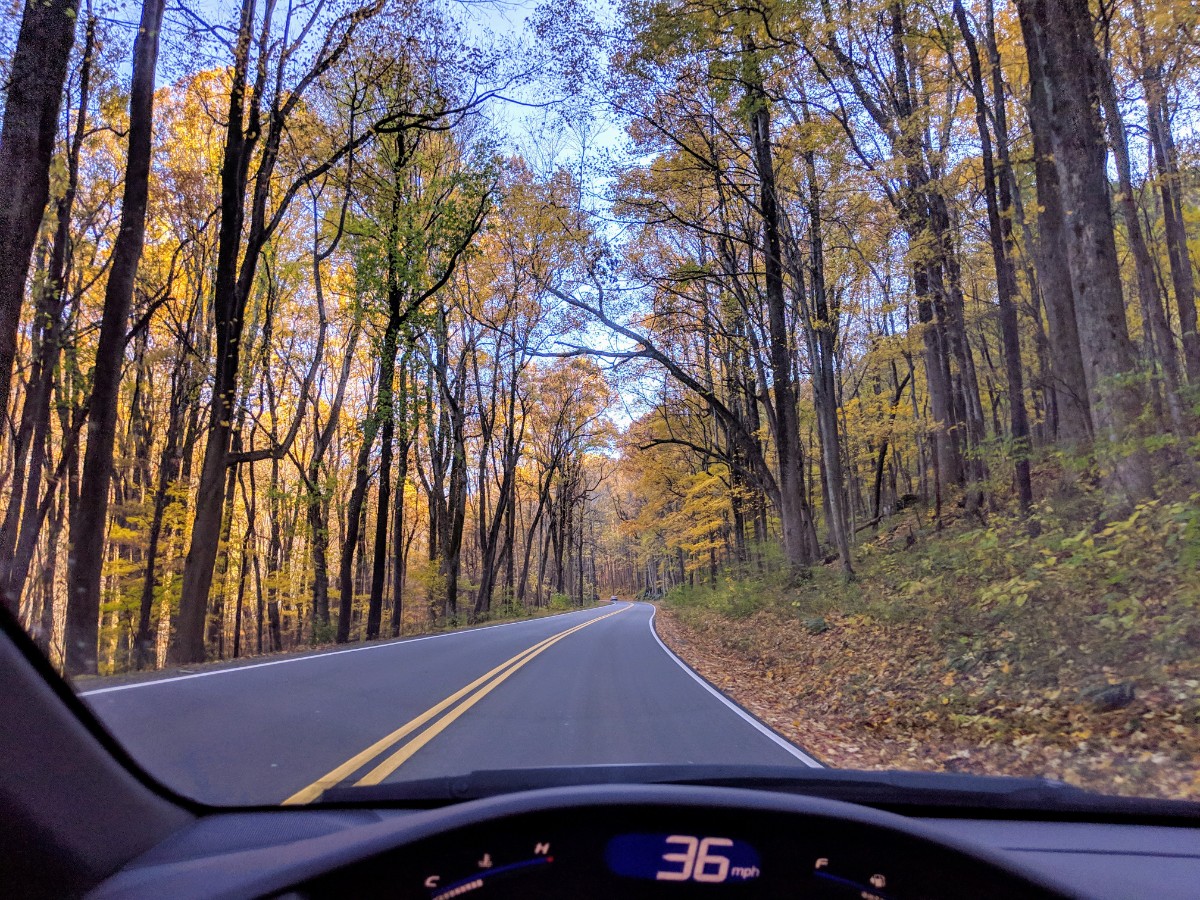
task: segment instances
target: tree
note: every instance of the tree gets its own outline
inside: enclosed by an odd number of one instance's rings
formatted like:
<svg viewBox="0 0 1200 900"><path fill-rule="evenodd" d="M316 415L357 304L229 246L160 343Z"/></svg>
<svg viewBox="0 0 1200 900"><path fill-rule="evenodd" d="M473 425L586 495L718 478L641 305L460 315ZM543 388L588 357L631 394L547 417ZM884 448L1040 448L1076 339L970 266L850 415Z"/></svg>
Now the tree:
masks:
<svg viewBox="0 0 1200 900"><path fill-rule="evenodd" d="M984 185L989 231L997 280L997 291L1009 397L1011 435L1013 443L1015 478L1019 503L1023 513L1028 513L1033 497L1029 458L1029 430L1026 412L1016 304L1017 286L1012 258L1011 195L1007 171L997 177L987 114L988 105L983 80L981 61L974 34L960 0L954 0L954 14L968 51L971 85L976 107L976 122L981 143ZM996 121L1003 122L1003 95L996 98Z"/></svg>
<svg viewBox="0 0 1200 900"><path fill-rule="evenodd" d="M1018 5L1031 74L1040 84L1038 98L1045 114L1035 119L1052 151L1065 220L1066 255L1075 298L1075 319L1079 335L1095 433L1115 446L1137 434L1146 396L1137 372L1126 322L1105 167L1103 134L1098 119L1101 73L1088 5L1080 0L1019 0ZM1151 491L1152 470L1144 453L1121 454L1114 462L1114 481L1129 501L1145 496Z"/></svg>
<svg viewBox="0 0 1200 900"><path fill-rule="evenodd" d="M144 241L151 158L155 77L164 0L144 0L138 34L134 46L130 105L128 147L120 225L105 292L104 307L89 404L88 436L78 508L71 521L72 556L69 570L65 644L65 668L69 674L94 674L97 670L96 645L100 598L100 581L117 414L117 400L135 279Z"/></svg>
<svg viewBox="0 0 1200 900"><path fill-rule="evenodd" d="M307 92L317 81L327 77L349 50L360 27L382 9L382 0L328 18L324 4L314 7L303 22L287 17L281 48L270 66L274 6L268 9L259 29L257 0L244 0L241 7L228 98L224 155L221 173L221 218L218 253L213 288L216 340L215 376L207 435L196 500L191 543L184 571L174 657L183 663L205 659L203 630L218 545L212 539L219 529L237 395L237 383L244 318L262 250L285 216L292 199L302 187L323 175L370 138L373 127L361 127L353 115L339 143L280 187L275 176L285 136ZM313 33L317 51L309 55L306 42L295 41L295 35ZM251 163L258 162L250 195L248 223L245 215ZM250 84L252 48L260 55ZM395 114L388 109L373 126L392 120ZM275 189L283 188L272 210L267 209ZM351 101L360 108L365 99L360 92ZM285 81L299 63L300 70L292 82Z"/></svg>
<svg viewBox="0 0 1200 900"><path fill-rule="evenodd" d="M5 109L0 140L0 184L6 185L7 199L0 213L0 398L7 406L17 345L17 336L31 256L49 195L49 172L67 68L77 26L78 0L27 0L7 81Z"/></svg>

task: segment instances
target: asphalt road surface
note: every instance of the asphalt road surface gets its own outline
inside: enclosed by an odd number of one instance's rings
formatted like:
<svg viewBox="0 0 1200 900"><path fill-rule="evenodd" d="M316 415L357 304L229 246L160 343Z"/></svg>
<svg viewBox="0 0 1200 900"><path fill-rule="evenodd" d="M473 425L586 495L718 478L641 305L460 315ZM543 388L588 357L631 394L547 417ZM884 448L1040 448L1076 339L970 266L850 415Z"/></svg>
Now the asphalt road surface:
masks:
<svg viewBox="0 0 1200 900"><path fill-rule="evenodd" d="M683 665L654 635L650 604L618 602L600 608L520 622L283 659L84 691L83 699L150 774L177 791L206 802L222 804L306 803L332 785L372 784L468 773L472 770L610 763L710 763L815 765L814 761L736 706Z"/></svg>

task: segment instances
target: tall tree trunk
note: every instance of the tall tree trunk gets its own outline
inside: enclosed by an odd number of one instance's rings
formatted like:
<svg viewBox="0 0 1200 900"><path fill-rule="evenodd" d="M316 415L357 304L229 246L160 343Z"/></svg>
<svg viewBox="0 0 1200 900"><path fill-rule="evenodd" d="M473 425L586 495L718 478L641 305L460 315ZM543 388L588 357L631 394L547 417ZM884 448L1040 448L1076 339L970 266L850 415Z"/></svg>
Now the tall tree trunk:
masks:
<svg viewBox="0 0 1200 900"><path fill-rule="evenodd" d="M1029 457L1029 431L1025 402L1016 303L1018 291L1012 259L1011 198L1009 194L1007 172L1002 172L998 182L1003 201L997 198L997 179L987 118L988 105L977 44L960 0L954 0L953 10L967 47L975 106L976 123L981 142L985 199L988 217L990 240L997 279L997 293L1009 399L1010 425L1018 501L1022 513L1027 515L1033 499ZM995 117L1002 124L1004 96L995 97Z"/></svg>
<svg viewBox="0 0 1200 900"><path fill-rule="evenodd" d="M1033 142L1038 212L1038 240L1034 253L1036 270L1046 312L1052 355L1057 418L1057 438L1068 447L1086 448L1092 441L1091 399L1088 392L1077 320L1075 291L1067 259L1067 228L1050 134L1050 108L1046 101L1047 79L1036 33L1032 32L1034 43L1026 48L1030 74L1030 98L1028 109Z"/></svg>
<svg viewBox="0 0 1200 900"><path fill-rule="evenodd" d="M96 646L100 606L100 579L103 562L109 486L113 470L113 453L121 370L134 285L143 246L150 171L154 84L164 0L144 0L139 31L134 43L128 148L120 225L107 282L89 406L88 436L81 486L81 505L72 515L64 664L69 675L94 673L97 668ZM0 322L0 377L4 377L2 353L5 323Z"/></svg>
<svg viewBox="0 0 1200 900"><path fill-rule="evenodd" d="M1144 408L1145 392L1135 377L1136 363L1126 324L1106 172L1103 133L1098 119L1099 57L1093 34L1091 14L1086 0L1019 0L1018 9L1032 76L1043 81L1039 101L1046 105L1043 126L1047 123L1066 224L1067 261L1075 294L1075 310L1095 432L1115 449L1137 434L1138 420ZM1150 494L1153 472L1145 452L1121 453L1113 462L1113 482L1128 502Z"/></svg>
<svg viewBox="0 0 1200 900"><path fill-rule="evenodd" d="M522 565L517 588L517 602L523 606L526 600L529 568L532 551L549 497L555 469L549 468L541 477L535 512L527 532ZM544 575L545 560L543 555L541 562L541 570L538 575L539 585Z"/></svg>
<svg viewBox="0 0 1200 900"><path fill-rule="evenodd" d="M313 628L328 626L330 621L328 589L329 496L322 477L323 458L331 443L339 421L360 331L360 321L357 314L350 327L336 390L328 413L329 417L324 427L318 430L305 478L307 517L310 530L310 547L313 563ZM314 260L315 286L320 298L322 289L319 271L320 258Z"/></svg>
<svg viewBox="0 0 1200 900"><path fill-rule="evenodd" d="M1133 19L1138 33L1141 62L1140 75L1147 107L1148 134L1157 171L1160 194L1162 200L1165 232L1171 276L1179 318L1185 366L1189 383L1200 383L1200 335L1197 331L1197 319L1194 277L1183 216L1181 174L1171 126L1161 64L1155 61L1146 28L1144 13L1139 4L1132 4Z"/></svg>
<svg viewBox="0 0 1200 900"><path fill-rule="evenodd" d="M965 325L964 298L961 283L961 273L953 238L949 207L940 188L928 187L926 201L929 212L929 228L935 242L937 256L928 267L933 295L935 315L942 336L945 371L954 401L951 405L955 446L968 452L961 462L964 473L970 480L982 483L987 475L982 453L978 452L986 435L977 376ZM953 389L955 382L948 367L952 357L958 368L957 393ZM972 503L979 503L981 492L974 488L971 492Z"/></svg>
<svg viewBox="0 0 1200 900"><path fill-rule="evenodd" d="M328 589L329 585L328 568L328 531L329 503L322 483L320 462L310 465L307 481L309 493L306 504L306 514L310 532L310 546L313 568L312 597L314 636L316 628L329 625L330 617Z"/></svg>
<svg viewBox="0 0 1200 900"><path fill-rule="evenodd" d="M1107 59L1099 59L1099 90L1111 147L1118 175L1119 204L1134 262L1135 276L1140 307L1152 341L1149 355L1160 362L1165 383L1167 403L1173 427L1179 429L1183 427L1183 414L1179 397L1180 375L1174 340L1167 322L1158 288L1152 258L1143 233L1133 184L1127 136L1117 100L1111 67Z"/></svg>
<svg viewBox="0 0 1200 900"><path fill-rule="evenodd" d="M505 602L511 606L515 604L516 588L516 571L515 567L517 518L517 492L515 488L510 493L505 515L503 556L504 564L504 582Z"/></svg>
<svg viewBox="0 0 1200 900"><path fill-rule="evenodd" d="M393 575L393 591L390 630L392 638L400 636L403 625L403 597L406 571L405 516L405 498L408 475L408 463L412 439L410 434L408 393L409 389L409 358L407 353L401 358L395 416L398 434L397 447L397 473L394 512L392 551Z"/></svg>
<svg viewBox="0 0 1200 900"><path fill-rule="evenodd" d="M480 584L474 606L474 612L476 616L489 613L498 569L498 554L506 515L509 508L510 492L514 489L515 471L515 461L512 468L506 452L501 485L494 508L486 524L486 530L482 536Z"/></svg>
<svg viewBox="0 0 1200 900"><path fill-rule="evenodd" d="M46 554L41 573L40 584L42 601L38 623L30 630L35 642L46 657L51 658L52 641L55 621L55 581L59 549L60 537L66 518L66 492L61 485L54 484L53 491L52 511L50 517L50 525L46 535Z"/></svg>
<svg viewBox="0 0 1200 900"><path fill-rule="evenodd" d="M752 110L750 122L755 171L759 187L758 206L764 234L763 247L770 362L776 427L775 440L779 471L780 515L783 531L783 549L789 564L798 575L804 573L818 557L814 528L804 495L803 474L803 453L799 430L798 408L793 384L792 357L783 275L779 213L772 146L770 106L756 66L747 86L747 100ZM755 53L756 49L747 37L744 48L749 55Z"/></svg>
<svg viewBox="0 0 1200 900"><path fill-rule="evenodd" d="M396 423L394 407L394 385L399 336L409 284L403 268L404 264L401 234L405 184L405 170L413 149L406 144L405 133L402 129L395 136L390 169L390 214L386 232L387 250L386 294L388 318L380 351L380 375L375 413L380 420L381 448L371 585L366 626L366 640L378 638L381 629L383 601L389 553L388 534L389 517L392 513L391 492L393 445Z"/></svg>
<svg viewBox="0 0 1200 900"><path fill-rule="evenodd" d="M79 70L78 110L67 152L67 184L56 205L56 224L44 285L39 293L34 325L35 353L16 441L14 447L9 503L0 533L0 590L14 610L19 603L27 569L14 560L20 533L30 526L30 514L38 505L50 423L50 405L65 323L64 318L72 257L71 222L77 192L80 154L87 130L97 20L94 15L88 15Z"/></svg>
<svg viewBox="0 0 1200 900"><path fill-rule="evenodd" d="M181 463L180 442L182 435L188 388L187 379L187 356L185 350L177 360L173 374L167 426L161 456L158 481L155 490L139 608L138 625L134 643L136 667L140 669L152 666L155 659L155 637L152 627L154 592L158 585L157 563L165 513L170 501L170 488L179 478Z"/></svg>
<svg viewBox="0 0 1200 900"><path fill-rule="evenodd" d="M481 567L480 582L474 606L474 614L478 616L490 612L494 588L503 552L501 545L505 524L511 508L511 498L515 490L516 468L518 457L518 423L516 413L517 372L512 371L505 398L506 414L501 453L501 484L490 516L485 515L481 505L479 512L480 520Z"/></svg>
<svg viewBox="0 0 1200 900"><path fill-rule="evenodd" d="M935 504L940 512L942 486L963 482L963 466L952 394L945 305L937 289L941 276L938 259L915 258L913 262L913 293L916 299L923 344L927 387L933 421L932 432ZM901 201L901 211L912 252L928 255L923 249L932 239L940 249L938 255L943 256L945 236L935 229L933 213L929 205L931 193L920 136L923 131L909 81L910 64L903 5L894 1L890 6L892 60L896 74L896 112L899 137L895 148L905 164L905 195Z"/></svg>
<svg viewBox="0 0 1200 900"><path fill-rule="evenodd" d="M821 464L828 504L827 511L832 539L838 553L844 576L853 579L854 573L850 549L850 527L837 414L838 403L835 364L836 343L839 325L839 311L829 303L825 277L823 229L818 182L814 154L808 151L804 154L808 193L808 210L810 241L810 281L815 319L807 328L813 339L812 354L816 367L813 380L814 402L816 409L821 450Z"/></svg>
<svg viewBox="0 0 1200 900"><path fill-rule="evenodd" d="M230 549L229 544L232 532L234 513L235 491L238 467L227 467L222 510L221 524L218 539L218 552L214 570L218 581L218 590L207 616L207 644L214 649L218 659L224 659L225 613L225 593L228 587L227 578ZM234 436L234 447L238 446L240 441L240 429L243 423L239 421L238 429ZM255 481L252 467L251 472L251 482Z"/></svg>
<svg viewBox="0 0 1200 900"><path fill-rule="evenodd" d="M346 528L341 550L339 573L339 611L336 635L336 643L345 643L349 640L354 592L354 557L359 544L359 537L362 525L362 517L369 481L369 461L377 430L377 411L371 410L363 424L363 435L355 466L355 481L349 499L347 509Z"/></svg>
<svg viewBox="0 0 1200 900"><path fill-rule="evenodd" d="M247 512L247 524L242 538L236 601L232 657L236 659L241 656L245 595L246 587L249 576L249 567L253 537L253 513L252 504L246 486L243 471L239 468L237 475L241 490L243 505ZM261 653L261 629L260 631L259 648Z"/></svg>
<svg viewBox="0 0 1200 900"><path fill-rule="evenodd" d="M391 511L391 476L395 420L393 407L394 399L394 380L400 319L400 298L392 295L389 302L389 318L380 352L380 376L375 415L380 421L380 463L377 478L377 510L372 563L372 575L366 626L366 639L370 640L378 637L381 628L383 599L388 555L388 522Z"/></svg>
<svg viewBox="0 0 1200 900"><path fill-rule="evenodd" d="M283 568L283 557L282 538L284 509L278 459L271 458L270 492L268 496L268 505L271 522L267 558L266 609L270 640L270 649L277 652L283 650L281 618L280 617L280 589L278 584Z"/></svg>
<svg viewBox="0 0 1200 900"><path fill-rule="evenodd" d="M459 397L452 412L452 442L453 452L450 472L448 506L449 519L441 550L442 556L442 573L445 579L446 604L445 615L456 616L458 607L457 599L459 574L461 566L461 549L466 516L467 484L467 468L464 431L465 425L462 403L463 398ZM463 379L460 372L460 384Z"/></svg>
<svg viewBox="0 0 1200 900"><path fill-rule="evenodd" d="M258 112L265 80L264 73L248 98L247 76L257 8L257 0L242 0L230 85L221 176L221 220L218 236L218 253L213 288L216 337L215 370L207 433L196 496L190 544L184 567L179 611L171 655L181 664L205 660L204 629L218 546L214 538L221 526L222 500L236 399L245 304L261 250L261 235L252 235L253 242L242 241L248 171L261 124ZM259 167L268 165L274 158L265 158ZM239 277L238 258L242 258L241 274L246 277ZM247 99L252 100L247 124Z"/></svg>
<svg viewBox="0 0 1200 900"><path fill-rule="evenodd" d="M371 583L368 605L365 636L368 641L378 637L381 628L383 599L388 555L388 522L391 511L391 472L393 449L394 423L391 410L392 390L389 384L386 398L381 387L379 399L379 409L386 409L382 423L380 463L377 478L377 509L373 550ZM390 380L394 373L395 349L394 343L390 348L385 346L381 362L384 378Z"/></svg>
<svg viewBox="0 0 1200 900"><path fill-rule="evenodd" d="M256 596L255 619L255 652L261 655L264 651L264 636L265 602L257 530L257 482L254 476L252 462L249 483L249 499L245 506L247 535L252 548L252 559Z"/></svg>
<svg viewBox="0 0 1200 900"><path fill-rule="evenodd" d="M49 195L49 174L70 53L73 46L78 14L78 0L26 0L6 86L6 99L0 142L0 184L4 185L5 201L0 207L0 405L7 409L17 342L17 336L30 261Z"/></svg>

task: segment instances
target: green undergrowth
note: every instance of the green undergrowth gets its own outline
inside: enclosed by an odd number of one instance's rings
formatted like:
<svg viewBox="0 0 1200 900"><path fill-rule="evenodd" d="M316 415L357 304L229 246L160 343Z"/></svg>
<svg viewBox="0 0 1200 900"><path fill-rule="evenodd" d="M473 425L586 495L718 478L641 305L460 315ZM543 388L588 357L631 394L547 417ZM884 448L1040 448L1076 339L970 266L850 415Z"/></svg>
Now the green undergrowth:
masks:
<svg viewBox="0 0 1200 900"><path fill-rule="evenodd" d="M1041 500L1026 519L1010 508L944 517L940 525L921 507L897 515L875 536L860 539L854 553L855 578L847 579L836 565L819 566L804 577L788 579L780 572L745 571L708 585L675 590L665 603L681 626L755 668L764 684L786 679L795 705L780 714L820 711L831 721L870 721L857 730L927 748L935 769L980 747L994 751L988 770L1046 772L1046 754L1062 753L1060 778L1111 788L1107 768L1119 768L1118 789L1178 796L1200 791L1195 761L1200 755L1200 492L1163 481L1156 496L1113 514L1100 488L1054 481L1061 469L1039 472ZM1160 780L1162 763L1177 769Z"/></svg>
<svg viewBox="0 0 1200 900"><path fill-rule="evenodd" d="M1065 665L1126 672L1195 659L1200 650L1200 493L1144 501L1119 518L1083 522L1076 517L1077 503L1063 511L1050 500L1038 504L1028 522L1011 515L990 515L984 522L964 518L937 530L919 510L894 522L885 533L859 544L854 554L855 578L847 579L836 565L820 566L801 578L788 579L781 570L721 577L715 585L677 588L665 601L685 619L712 613L739 620L764 611L783 624L817 633L827 627L826 618L837 615L863 617L883 625L912 623L930 628L958 671L1001 656L1033 678L1048 679Z"/></svg>

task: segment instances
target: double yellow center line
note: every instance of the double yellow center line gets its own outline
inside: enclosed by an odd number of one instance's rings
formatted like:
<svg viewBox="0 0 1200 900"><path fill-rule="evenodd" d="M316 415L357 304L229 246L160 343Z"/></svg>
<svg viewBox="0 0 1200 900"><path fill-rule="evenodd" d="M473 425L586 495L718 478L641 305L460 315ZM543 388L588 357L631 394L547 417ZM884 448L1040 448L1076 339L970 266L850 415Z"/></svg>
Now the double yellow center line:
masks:
<svg viewBox="0 0 1200 900"><path fill-rule="evenodd" d="M326 789L338 784L437 718L435 722L390 754L356 782L355 786L374 785L381 782L500 684L549 647L584 628L631 608L632 604L595 618L551 636L512 657L438 703L283 801L284 806L306 804L320 796Z"/></svg>

